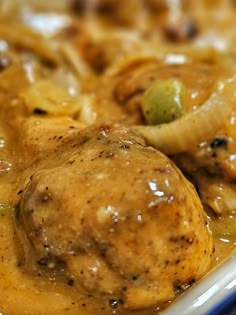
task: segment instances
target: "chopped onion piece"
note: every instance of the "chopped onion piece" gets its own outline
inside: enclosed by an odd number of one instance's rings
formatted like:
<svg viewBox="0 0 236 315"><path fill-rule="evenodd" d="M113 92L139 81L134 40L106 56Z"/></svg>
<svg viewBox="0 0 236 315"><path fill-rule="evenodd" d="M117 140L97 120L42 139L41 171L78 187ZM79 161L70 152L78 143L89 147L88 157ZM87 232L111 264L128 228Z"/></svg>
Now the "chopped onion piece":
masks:
<svg viewBox="0 0 236 315"><path fill-rule="evenodd" d="M58 116L68 116L76 114L80 112L81 106L80 101L76 98L72 97L64 90L59 87L50 81L45 79L44 80L40 80L30 86L26 91L23 97L26 106L30 112L38 112L45 113Z"/></svg>

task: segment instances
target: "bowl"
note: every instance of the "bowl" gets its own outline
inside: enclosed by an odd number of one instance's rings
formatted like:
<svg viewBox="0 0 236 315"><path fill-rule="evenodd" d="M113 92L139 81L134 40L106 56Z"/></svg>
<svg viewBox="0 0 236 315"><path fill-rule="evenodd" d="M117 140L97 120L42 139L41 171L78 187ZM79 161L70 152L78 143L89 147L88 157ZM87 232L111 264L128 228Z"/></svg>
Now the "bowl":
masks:
<svg viewBox="0 0 236 315"><path fill-rule="evenodd" d="M171 315L175 314L188 315L236 315L236 251L230 257L213 270L198 283L184 293L165 310L160 315Z"/></svg>

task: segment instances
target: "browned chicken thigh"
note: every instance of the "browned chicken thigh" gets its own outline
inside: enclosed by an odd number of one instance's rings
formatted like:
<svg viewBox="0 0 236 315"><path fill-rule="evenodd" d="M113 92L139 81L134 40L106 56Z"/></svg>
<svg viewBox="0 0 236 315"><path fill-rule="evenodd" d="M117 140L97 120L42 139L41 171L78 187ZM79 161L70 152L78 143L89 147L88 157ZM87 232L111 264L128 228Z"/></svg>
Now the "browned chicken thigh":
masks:
<svg viewBox="0 0 236 315"><path fill-rule="evenodd" d="M30 272L54 273L63 277L84 294L91 294L95 292L101 303L115 307L121 306L132 310L157 305L172 299L178 292L192 284L202 276L210 266L213 247L204 212L194 188L168 158L153 148L145 146L142 138L127 128L116 124L108 123L75 131L71 137L63 138L63 131L60 137L54 137L55 142L50 153L45 153L45 157L32 163L31 168L24 172L18 190L18 202L15 212L16 228L23 248L22 265Z"/></svg>

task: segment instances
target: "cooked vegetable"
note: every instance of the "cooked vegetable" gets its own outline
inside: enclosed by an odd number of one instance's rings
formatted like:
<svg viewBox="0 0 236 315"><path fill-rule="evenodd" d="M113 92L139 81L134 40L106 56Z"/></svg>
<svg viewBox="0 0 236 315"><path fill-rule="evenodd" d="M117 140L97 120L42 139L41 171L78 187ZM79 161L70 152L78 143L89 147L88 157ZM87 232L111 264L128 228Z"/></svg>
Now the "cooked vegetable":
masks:
<svg viewBox="0 0 236 315"><path fill-rule="evenodd" d="M24 96L25 103L28 108L31 112L40 113L49 113L53 115L71 115L79 112L81 107L77 100L68 94L62 89L48 80L40 80L29 87Z"/></svg>
<svg viewBox="0 0 236 315"><path fill-rule="evenodd" d="M171 78L172 79L157 81L148 89L144 95L142 105L142 110L147 123L152 125L157 124L166 123L174 120L180 117L184 112L184 104L183 106L184 99L185 89L183 85L179 80Z"/></svg>
<svg viewBox="0 0 236 315"><path fill-rule="evenodd" d="M73 46L67 44L63 44L60 48L60 50L62 54L65 59L69 64L77 75L81 77L87 77L89 72L88 66L86 64L82 59L78 52L73 48Z"/></svg>
<svg viewBox="0 0 236 315"><path fill-rule="evenodd" d="M12 22L10 28L8 23L0 23L0 38L5 40L19 48L28 50L33 52L39 56L44 60L53 64L58 64L59 58L57 51L55 42L51 38L51 40L47 39L38 33L23 25L19 24L12 25ZM17 32L15 31L17 28Z"/></svg>
<svg viewBox="0 0 236 315"><path fill-rule="evenodd" d="M166 154L170 155L188 151L190 151L195 148L200 142L211 139L215 135L217 131L225 125L226 121L230 114L232 109L232 104L226 96L226 93L222 94L222 87L217 92L212 94L210 98L200 107L196 110L187 114L171 123L154 126L139 126L135 127L146 139L148 143L149 143Z"/></svg>

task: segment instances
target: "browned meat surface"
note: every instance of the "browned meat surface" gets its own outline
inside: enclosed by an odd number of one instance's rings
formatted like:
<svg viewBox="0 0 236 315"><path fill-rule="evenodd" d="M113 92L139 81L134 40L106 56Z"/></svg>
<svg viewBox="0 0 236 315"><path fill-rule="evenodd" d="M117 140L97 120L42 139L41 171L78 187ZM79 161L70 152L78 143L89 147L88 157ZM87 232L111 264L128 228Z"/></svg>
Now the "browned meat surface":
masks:
<svg viewBox="0 0 236 315"><path fill-rule="evenodd" d="M62 132L50 155L32 165L30 169L26 170L18 189L19 200L15 212L16 226L23 249L22 265L30 272L56 272L70 279L79 291L96 294L106 307L110 299L130 309L145 308L173 299L176 294L196 281L206 272L211 262L212 242L206 223L206 219L201 204L193 187L183 176L171 161L155 149L144 147L142 139L124 127L117 125L105 124L97 127L90 127L65 140Z"/></svg>

